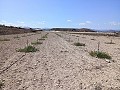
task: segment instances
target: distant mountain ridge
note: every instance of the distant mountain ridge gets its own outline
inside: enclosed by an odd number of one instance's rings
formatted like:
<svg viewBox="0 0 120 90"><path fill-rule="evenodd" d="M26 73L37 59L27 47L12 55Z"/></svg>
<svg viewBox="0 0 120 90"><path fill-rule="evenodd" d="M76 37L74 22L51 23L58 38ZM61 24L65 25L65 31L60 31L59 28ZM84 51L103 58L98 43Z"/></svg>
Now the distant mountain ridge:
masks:
<svg viewBox="0 0 120 90"><path fill-rule="evenodd" d="M96 31L91 29L85 28L78 29L76 28L53 28L50 30L55 31L68 31L81 32L96 32Z"/></svg>

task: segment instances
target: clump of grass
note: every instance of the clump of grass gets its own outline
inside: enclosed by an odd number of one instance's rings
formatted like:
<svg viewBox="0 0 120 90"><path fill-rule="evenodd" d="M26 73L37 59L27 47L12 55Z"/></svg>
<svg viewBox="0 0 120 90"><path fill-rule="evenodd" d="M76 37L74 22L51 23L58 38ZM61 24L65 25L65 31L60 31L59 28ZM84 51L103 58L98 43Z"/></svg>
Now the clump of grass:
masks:
<svg viewBox="0 0 120 90"><path fill-rule="evenodd" d="M19 52L27 52L25 53L31 52L35 52L39 50L37 49L33 46L29 45L31 46L28 46L22 49L16 50Z"/></svg>
<svg viewBox="0 0 120 90"><path fill-rule="evenodd" d="M91 51L89 54L94 57L106 59L111 59L111 56L108 54L104 52L96 51Z"/></svg>
<svg viewBox="0 0 120 90"><path fill-rule="evenodd" d="M3 80L0 80L0 90L2 90L3 86L4 88L4 84Z"/></svg>
<svg viewBox="0 0 120 90"><path fill-rule="evenodd" d="M80 43L78 42L73 44L76 46L85 46L85 44L84 43Z"/></svg>
<svg viewBox="0 0 120 90"><path fill-rule="evenodd" d="M7 38L3 39L0 39L0 41L10 41L10 39L5 39Z"/></svg>
<svg viewBox="0 0 120 90"><path fill-rule="evenodd" d="M37 42L39 41L35 42L30 43L34 45L42 44L42 42Z"/></svg>

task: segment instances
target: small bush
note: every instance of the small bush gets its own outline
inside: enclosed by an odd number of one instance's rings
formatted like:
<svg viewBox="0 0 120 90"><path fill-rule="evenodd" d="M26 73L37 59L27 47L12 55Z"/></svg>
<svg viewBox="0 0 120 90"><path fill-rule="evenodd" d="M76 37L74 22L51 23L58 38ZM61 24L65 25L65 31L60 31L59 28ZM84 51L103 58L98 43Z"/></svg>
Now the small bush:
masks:
<svg viewBox="0 0 120 90"><path fill-rule="evenodd" d="M104 52L93 51L92 50L89 54L94 57L106 59L111 59L111 56L108 54Z"/></svg>
<svg viewBox="0 0 120 90"><path fill-rule="evenodd" d="M39 50L37 49L33 46L28 46L23 49L16 50L19 52L27 52L25 53L31 52L35 52Z"/></svg>
<svg viewBox="0 0 120 90"><path fill-rule="evenodd" d="M32 42L31 44L35 45L42 44L42 42Z"/></svg>
<svg viewBox="0 0 120 90"><path fill-rule="evenodd" d="M10 39L0 39L0 41L10 41Z"/></svg>
<svg viewBox="0 0 120 90"><path fill-rule="evenodd" d="M73 44L76 46L85 46L85 44L84 43L80 43L78 42Z"/></svg>

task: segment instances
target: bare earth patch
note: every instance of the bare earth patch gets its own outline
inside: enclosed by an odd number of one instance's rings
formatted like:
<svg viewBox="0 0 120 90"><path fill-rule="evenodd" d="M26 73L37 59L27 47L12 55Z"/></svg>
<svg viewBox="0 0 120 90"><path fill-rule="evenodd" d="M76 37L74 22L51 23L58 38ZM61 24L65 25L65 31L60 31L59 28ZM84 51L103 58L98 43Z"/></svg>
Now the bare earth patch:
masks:
<svg viewBox="0 0 120 90"><path fill-rule="evenodd" d="M19 36L19 40L12 38L16 36L17 35L9 35L3 36L7 38L11 40L10 41L4 42L0 42L0 81L3 80L4 82L4 86L2 82L1 84L2 85L1 89L6 90L120 90L120 41L119 37L114 37L114 38L113 42L116 44L107 44L104 42L109 42L111 38L112 37L101 36L77 35L73 34L72 36L71 34L64 32L41 32L41 34L31 34L33 33L27 34L20 34ZM89 53L91 51L95 51L97 50L97 46L98 40L100 43L100 51L107 52L112 58L113 62L108 63L105 59L101 59L94 57L90 56ZM42 39L40 38L44 39L40 45L33 45L39 50L36 52L25 53L23 52L16 52L17 49L26 47L27 45L31 45L31 43L38 39ZM72 44L76 42L81 42L85 44L85 46L83 47L76 47L76 46ZM68 42L69 40L74 42ZM1 36L0 37L0 38L4 38ZM91 40L91 39L95 39L96 40ZM24 35L25 37L22 36ZM44 38L42 37L45 36ZM84 37L86 38L81 38Z"/></svg>

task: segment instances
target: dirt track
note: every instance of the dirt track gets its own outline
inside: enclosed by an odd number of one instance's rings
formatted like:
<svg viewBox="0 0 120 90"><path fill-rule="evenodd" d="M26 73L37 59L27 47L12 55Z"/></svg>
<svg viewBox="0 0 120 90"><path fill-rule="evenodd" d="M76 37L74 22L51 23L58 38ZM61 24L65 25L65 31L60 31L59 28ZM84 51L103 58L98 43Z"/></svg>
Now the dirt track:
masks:
<svg viewBox="0 0 120 90"><path fill-rule="evenodd" d="M12 35L5 37L10 37L11 39L10 41L2 42L0 44L2 50L0 53L2 62L1 60L0 72L2 72L0 75L0 79L6 80L4 82L4 86L3 90L120 90L120 39L119 37L115 38L114 39L115 44L113 45L108 45L103 43L106 42L111 39L110 38L104 36L100 37L80 35L71 35L63 33L57 33L63 37L61 37L57 35L53 32L49 32L48 37L44 42L43 40L43 44L34 46L40 50L34 53L23 53L17 52L16 54L15 48L21 48L25 46L26 44L26 40L28 39L30 43L34 41L36 41L37 38L41 38L41 34L38 34L25 37L21 37L22 35L20 36L19 40L15 39L14 40ZM102 51L109 52L112 57L114 61L115 62L111 61L110 63L107 62L103 59L99 59L92 57L88 54L89 51L94 50L96 49L98 40L101 42L101 47L100 47ZM77 41L85 43L87 45L84 47L77 47L72 44ZM13 65L3 72L2 71L12 64L13 62L14 63ZM93 38L96 39L95 41L89 40ZM42 36L46 34L44 31ZM70 38L70 43L69 40L69 36Z"/></svg>

